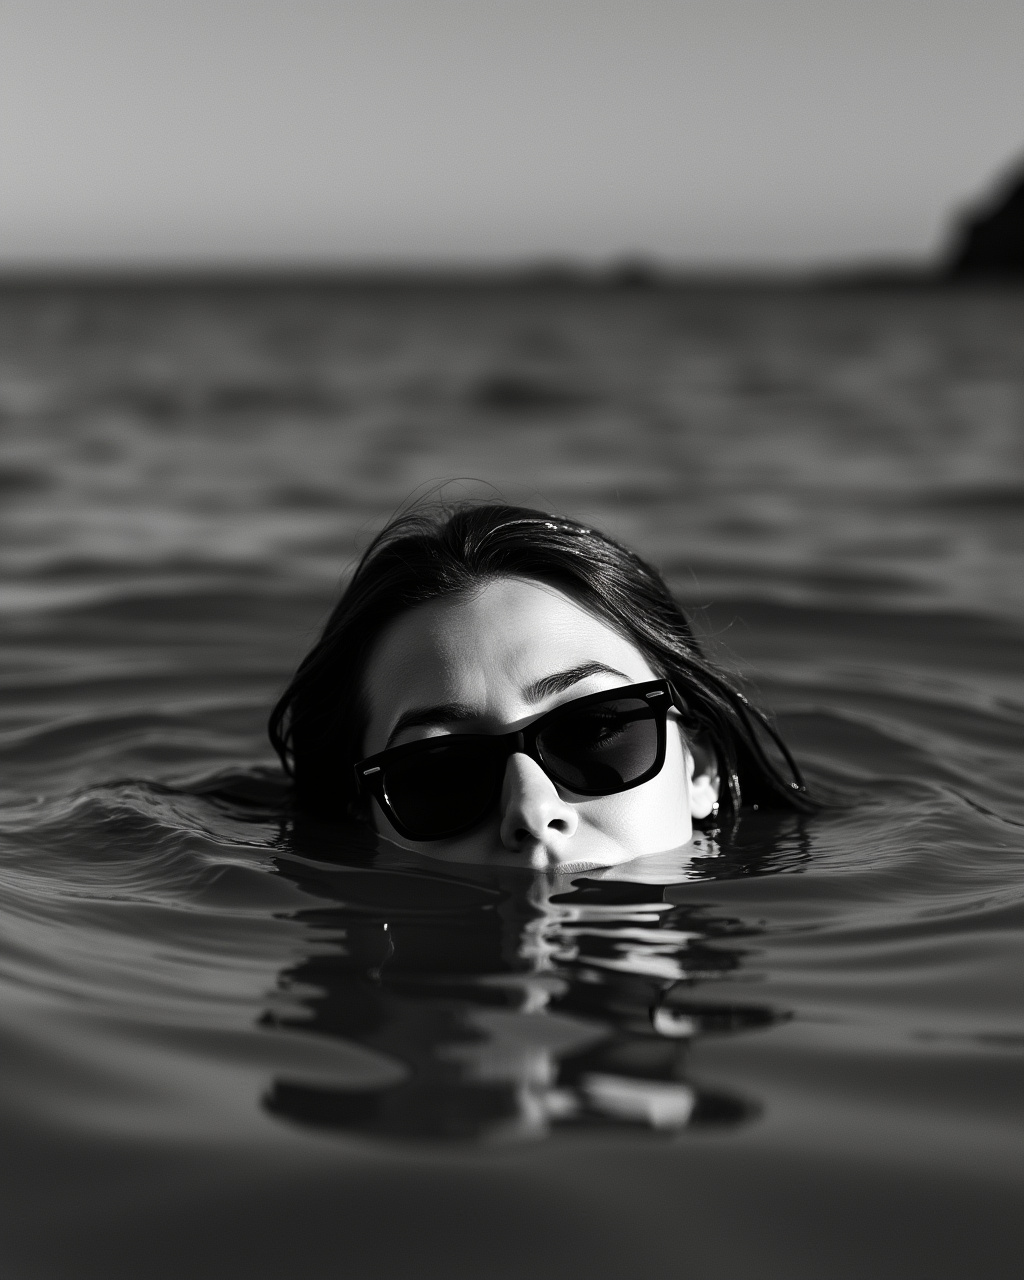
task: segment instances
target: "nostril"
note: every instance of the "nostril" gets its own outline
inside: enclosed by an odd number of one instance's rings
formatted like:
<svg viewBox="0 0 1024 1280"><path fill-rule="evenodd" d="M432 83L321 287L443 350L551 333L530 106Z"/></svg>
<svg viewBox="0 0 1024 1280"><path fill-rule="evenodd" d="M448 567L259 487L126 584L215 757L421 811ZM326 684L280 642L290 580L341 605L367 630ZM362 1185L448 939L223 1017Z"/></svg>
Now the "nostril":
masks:
<svg viewBox="0 0 1024 1280"><path fill-rule="evenodd" d="M525 847L543 839L542 833L526 827L515 828L514 841L518 847ZM554 833L560 836L567 837L571 835L570 823L562 819L553 819L545 824L544 830L549 833Z"/></svg>

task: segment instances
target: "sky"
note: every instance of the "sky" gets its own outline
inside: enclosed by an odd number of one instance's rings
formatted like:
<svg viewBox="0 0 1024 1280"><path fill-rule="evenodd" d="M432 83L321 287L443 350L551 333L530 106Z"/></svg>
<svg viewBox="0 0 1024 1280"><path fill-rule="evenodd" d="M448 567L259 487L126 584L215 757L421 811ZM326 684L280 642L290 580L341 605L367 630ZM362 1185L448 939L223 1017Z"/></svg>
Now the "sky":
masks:
<svg viewBox="0 0 1024 1280"><path fill-rule="evenodd" d="M579 260L598 264L638 257L681 268L782 268L930 259L945 245L951 212L984 194L1024 153L1024 5L1020 0L0 0L0 266L495 264Z"/></svg>

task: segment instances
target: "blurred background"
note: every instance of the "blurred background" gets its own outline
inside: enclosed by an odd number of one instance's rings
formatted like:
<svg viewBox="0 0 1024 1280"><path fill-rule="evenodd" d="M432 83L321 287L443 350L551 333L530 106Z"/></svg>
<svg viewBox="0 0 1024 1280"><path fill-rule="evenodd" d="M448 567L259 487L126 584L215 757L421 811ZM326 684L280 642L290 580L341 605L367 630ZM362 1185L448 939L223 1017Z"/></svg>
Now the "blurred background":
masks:
<svg viewBox="0 0 1024 1280"><path fill-rule="evenodd" d="M993 179L1024 152L1024 96L1019 73L1024 17L1014 0L868 0L846 7L819 0L635 0L512 1L320 0L81 0L12 0L4 6L0 64L0 262L5 268L300 267L311 269L521 266L546 261L598 267L636 257L671 271L803 269L872 263L923 267L947 252L950 213L983 197Z"/></svg>
<svg viewBox="0 0 1024 1280"><path fill-rule="evenodd" d="M1018 72L1024 13L1012 0L871 0L845 8L812 0L466 3L93 0L6 4L0 53L0 590L14 609L174 585L260 580L323 602L362 536L407 497L456 476L601 522L657 559L687 595L755 594L1001 607L1019 603L1022 482L1023 189L1024 85Z"/></svg>

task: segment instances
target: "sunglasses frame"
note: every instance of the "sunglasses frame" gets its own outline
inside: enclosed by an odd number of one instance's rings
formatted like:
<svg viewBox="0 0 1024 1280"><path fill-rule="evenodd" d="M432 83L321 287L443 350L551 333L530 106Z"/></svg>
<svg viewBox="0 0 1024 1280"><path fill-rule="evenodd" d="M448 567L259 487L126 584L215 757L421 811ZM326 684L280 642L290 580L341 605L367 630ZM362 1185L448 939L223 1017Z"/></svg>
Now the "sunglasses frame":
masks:
<svg viewBox="0 0 1024 1280"><path fill-rule="evenodd" d="M458 739L486 743L486 750L504 749L506 766L509 756L521 752L537 763L552 782L574 795L590 797L618 794L641 785L656 776L664 766L667 740L667 715L675 701L670 681L659 679L619 687L580 697L558 705L520 729L503 734L457 734ZM541 733L562 715L585 706L628 696L649 702L657 732L656 756L652 766L635 779L610 790L583 791L569 786L551 774L536 744ZM478 816L467 822L430 836L417 835L408 829L394 811L387 795L386 774L389 763L417 755L430 745L436 746L439 739L435 736L400 745L369 756L354 765L357 790L375 799L395 831L406 839L421 842L449 838L478 826L499 796L500 788Z"/></svg>

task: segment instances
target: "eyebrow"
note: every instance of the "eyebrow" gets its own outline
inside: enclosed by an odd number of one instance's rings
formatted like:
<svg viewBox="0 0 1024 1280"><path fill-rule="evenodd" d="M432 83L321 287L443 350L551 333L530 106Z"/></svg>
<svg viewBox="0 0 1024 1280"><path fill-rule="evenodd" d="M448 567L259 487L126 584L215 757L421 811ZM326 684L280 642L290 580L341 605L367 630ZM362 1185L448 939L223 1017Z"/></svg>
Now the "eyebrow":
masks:
<svg viewBox="0 0 1024 1280"><path fill-rule="evenodd" d="M562 692L592 675L605 674L621 678L624 683L630 683L630 678L620 671L595 661L590 661L541 678L525 688L524 695L528 702L534 703L554 694ZM414 727L434 727L473 720L478 713L467 704L446 703L407 710L399 717L387 740L386 747L404 730Z"/></svg>
<svg viewBox="0 0 1024 1280"><path fill-rule="evenodd" d="M625 684L630 683L630 678L620 671L600 662L590 661L544 677L533 683L523 691L528 702L537 702L550 695L562 692L579 682L593 675L602 674L612 675L621 678Z"/></svg>
<svg viewBox="0 0 1024 1280"><path fill-rule="evenodd" d="M387 740L386 746L390 746L395 737L404 730L413 727L430 727L470 720L477 714L474 709L465 704L452 703L409 709L399 717Z"/></svg>

